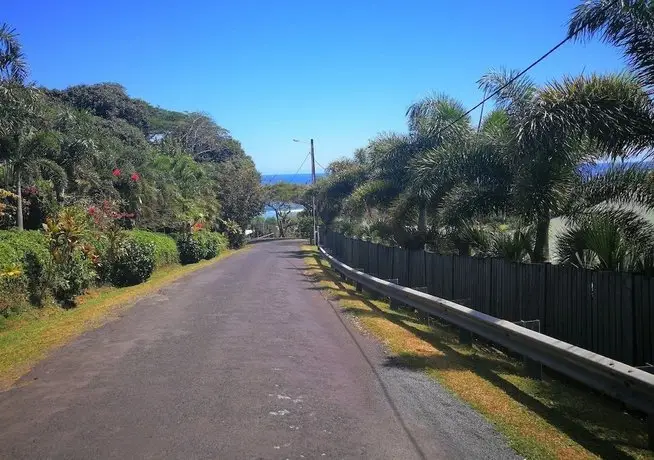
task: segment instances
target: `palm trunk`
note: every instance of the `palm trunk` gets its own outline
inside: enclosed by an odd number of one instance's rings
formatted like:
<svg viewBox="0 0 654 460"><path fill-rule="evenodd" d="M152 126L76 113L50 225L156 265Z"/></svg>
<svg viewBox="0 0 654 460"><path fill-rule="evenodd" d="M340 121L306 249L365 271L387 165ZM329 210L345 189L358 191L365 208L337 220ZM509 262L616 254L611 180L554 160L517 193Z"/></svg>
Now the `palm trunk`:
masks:
<svg viewBox="0 0 654 460"><path fill-rule="evenodd" d="M23 230L23 206L22 193L21 172L18 168L17 175L17 216L17 222L18 230L21 231Z"/></svg>
<svg viewBox="0 0 654 460"><path fill-rule="evenodd" d="M427 237L427 211L425 203L421 203L419 208L418 225L418 231L421 239L421 243L422 249L424 249Z"/></svg>
<svg viewBox="0 0 654 460"><path fill-rule="evenodd" d="M538 219L536 225L536 232L533 255L532 256L532 262L538 263L547 261L549 257L549 233L550 219L548 214L547 216L543 216Z"/></svg>

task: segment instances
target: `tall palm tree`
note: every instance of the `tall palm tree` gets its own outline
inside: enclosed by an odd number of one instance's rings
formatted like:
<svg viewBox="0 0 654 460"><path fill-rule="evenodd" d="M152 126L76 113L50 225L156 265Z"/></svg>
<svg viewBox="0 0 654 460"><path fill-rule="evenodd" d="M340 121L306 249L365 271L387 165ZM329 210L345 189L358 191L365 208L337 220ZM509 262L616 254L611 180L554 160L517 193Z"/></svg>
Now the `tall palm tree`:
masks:
<svg viewBox="0 0 654 460"><path fill-rule="evenodd" d="M639 82L629 75L585 76L564 79L540 88L524 77L514 80L514 72L490 72L480 80L480 86L490 92L499 91L496 97L497 104L506 111L511 129L515 136L513 159L515 174L512 197L516 211L535 227L535 238L531 260L535 262L546 260L549 256L548 244L550 219L563 213L563 205L569 201L575 185L580 181L580 165L590 163L607 157L618 158L629 158L640 152L649 145L648 130L652 123L651 102Z"/></svg>
<svg viewBox="0 0 654 460"><path fill-rule="evenodd" d="M390 218L389 224L394 228L393 232L400 238L402 246L423 247L427 240L429 227L427 220L430 204L441 198L435 187L438 171L433 171L429 174L414 175L415 164L426 156L435 155L443 150L445 145L455 144L465 138L471 132L469 120L461 103L444 94L424 98L411 105L406 112L408 128L408 134L385 133L372 140L367 148L370 168L368 180L360 184L353 192L349 200L349 209L369 209L371 206L384 211Z"/></svg>

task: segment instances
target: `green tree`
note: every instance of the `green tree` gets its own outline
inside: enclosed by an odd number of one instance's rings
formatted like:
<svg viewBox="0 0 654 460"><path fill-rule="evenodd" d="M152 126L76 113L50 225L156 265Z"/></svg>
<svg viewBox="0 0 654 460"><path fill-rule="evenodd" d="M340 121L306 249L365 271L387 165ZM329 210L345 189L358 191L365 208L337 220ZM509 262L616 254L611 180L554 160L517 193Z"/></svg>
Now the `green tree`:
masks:
<svg viewBox="0 0 654 460"><path fill-rule="evenodd" d="M9 164L16 182L17 196L17 224L18 230L23 230L23 180L27 177L33 178L45 176L53 180L60 191L65 188L66 180L65 171L55 162L48 158L57 152L60 146L56 135L51 132L40 132L33 130L2 139L0 143L0 158Z"/></svg>
<svg viewBox="0 0 654 460"><path fill-rule="evenodd" d="M243 156L229 159L214 166L213 176L220 185L217 189L217 194L221 207L221 218L225 220L233 220L244 230L253 218L261 213L263 208L263 202L261 182L261 176L250 157Z"/></svg>
<svg viewBox="0 0 654 460"><path fill-rule="evenodd" d="M293 205L298 204L302 197L305 187L300 185L282 182L264 186L263 189L264 204L274 210L280 238L287 237L287 232L292 222L291 215L293 209Z"/></svg>

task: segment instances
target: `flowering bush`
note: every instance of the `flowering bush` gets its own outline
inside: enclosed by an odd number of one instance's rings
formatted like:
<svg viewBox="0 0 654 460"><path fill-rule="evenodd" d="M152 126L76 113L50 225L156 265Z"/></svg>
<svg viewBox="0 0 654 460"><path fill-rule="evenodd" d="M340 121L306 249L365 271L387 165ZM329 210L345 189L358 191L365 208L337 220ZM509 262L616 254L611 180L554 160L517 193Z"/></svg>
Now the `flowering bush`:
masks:
<svg viewBox="0 0 654 460"><path fill-rule="evenodd" d="M155 248L154 244L141 242L127 238L120 243L115 249L111 267L111 279L113 284L117 286L126 286L138 284L147 280L151 275L154 269L155 263Z"/></svg>

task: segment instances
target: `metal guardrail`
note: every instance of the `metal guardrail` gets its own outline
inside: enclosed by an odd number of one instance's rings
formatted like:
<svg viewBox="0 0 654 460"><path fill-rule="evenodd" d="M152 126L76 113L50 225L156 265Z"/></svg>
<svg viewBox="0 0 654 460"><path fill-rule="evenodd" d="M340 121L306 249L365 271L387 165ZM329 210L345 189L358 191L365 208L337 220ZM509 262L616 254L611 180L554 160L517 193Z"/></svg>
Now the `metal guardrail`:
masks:
<svg viewBox="0 0 654 460"><path fill-rule="evenodd" d="M508 321L485 314L459 304L377 278L355 269L341 262L320 247L320 252L331 264L334 269L351 280L374 292L383 295L428 314L442 318L464 330L494 342L565 375L590 387L623 402L628 406L648 414L649 438L649 448L654 450L654 375L614 360L540 333L525 328Z"/></svg>

